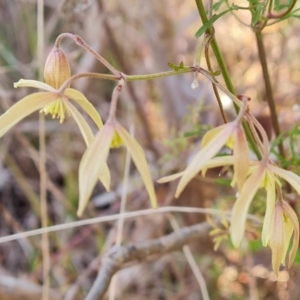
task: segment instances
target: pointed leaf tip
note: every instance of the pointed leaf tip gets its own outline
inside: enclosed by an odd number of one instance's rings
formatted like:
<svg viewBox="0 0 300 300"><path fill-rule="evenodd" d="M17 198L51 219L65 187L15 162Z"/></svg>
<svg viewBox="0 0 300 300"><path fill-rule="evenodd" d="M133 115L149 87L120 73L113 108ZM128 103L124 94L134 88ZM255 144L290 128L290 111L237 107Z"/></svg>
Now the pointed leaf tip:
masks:
<svg viewBox="0 0 300 300"><path fill-rule="evenodd" d="M245 230L247 214L250 205L259 187L261 181L265 173L265 166L258 166L249 177L244 184L239 196L234 205L232 210L231 219L230 234L232 242L235 247L239 246L243 238Z"/></svg>
<svg viewBox="0 0 300 300"><path fill-rule="evenodd" d="M110 124L106 124L96 135L94 140L90 146L85 152L79 166L79 202L78 215L80 216L83 212L91 196L93 190L95 186L98 179L99 174L104 170L106 163L107 157L109 152L111 140L112 140L114 132L114 127Z"/></svg>
<svg viewBox="0 0 300 300"><path fill-rule="evenodd" d="M115 124L115 129L120 136L124 144L127 148L130 153L133 160L143 180L151 202L152 208L157 208L157 201L155 192L147 161L143 150L136 140L117 122Z"/></svg>

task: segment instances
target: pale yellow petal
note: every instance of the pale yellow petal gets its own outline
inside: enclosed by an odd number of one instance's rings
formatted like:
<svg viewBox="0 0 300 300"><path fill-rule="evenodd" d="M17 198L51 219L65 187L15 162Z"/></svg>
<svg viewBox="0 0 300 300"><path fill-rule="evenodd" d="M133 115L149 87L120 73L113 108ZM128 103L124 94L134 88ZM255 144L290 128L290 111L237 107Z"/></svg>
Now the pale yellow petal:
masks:
<svg viewBox="0 0 300 300"><path fill-rule="evenodd" d="M243 130L239 125L234 131L233 137L234 141L233 158L234 156L234 171L236 175L237 181L237 186L239 191L241 191L243 185L247 177L247 175L249 167L249 151L247 141Z"/></svg>
<svg viewBox="0 0 300 300"><path fill-rule="evenodd" d="M287 220L284 216L284 228L283 241L283 245L284 249L283 251L281 264L284 266L286 266L286 258L288 250L289 250L290 242L293 232L293 226L290 221L288 218Z"/></svg>
<svg viewBox="0 0 300 300"><path fill-rule="evenodd" d="M262 242L265 247L269 243L271 232L271 226L272 218L274 213L276 196L275 183L274 176L268 174L267 196L266 203L266 210L263 224L262 233Z"/></svg>
<svg viewBox="0 0 300 300"><path fill-rule="evenodd" d="M207 169L214 168L222 166L232 165L234 161L233 158L233 156L223 156L219 157L216 157L211 159L206 162L205 163L203 167L202 172L205 170L206 171ZM183 171L178 173L163 177L156 181L159 183L163 183L175 180L182 176L185 171ZM204 177L205 175L205 171L203 175Z"/></svg>
<svg viewBox="0 0 300 300"><path fill-rule="evenodd" d="M114 131L114 127L110 124L106 124L96 135L94 140L90 146L85 152L79 166L79 205L77 213L78 216L81 216L84 210L87 205L98 178L99 174L104 167L105 166L110 147L110 144L113 137Z"/></svg>
<svg viewBox="0 0 300 300"><path fill-rule="evenodd" d="M79 128L82 135L87 146L88 148L94 139L94 134L85 120L78 110L69 102L66 104L68 108ZM102 183L106 190L109 191L110 189L110 182L111 178L110 177L110 172L108 167L106 163L105 164L99 175L99 179Z"/></svg>
<svg viewBox="0 0 300 300"><path fill-rule="evenodd" d="M261 181L265 173L265 166L258 166L249 177L244 184L239 196L235 203L233 207L231 218L230 234L232 242L235 247L239 246L244 235L247 215L248 210L253 198L257 191L259 187Z"/></svg>
<svg viewBox="0 0 300 300"><path fill-rule="evenodd" d="M94 135L90 127L81 114L75 107L75 106L70 103L66 103L65 105L67 106L71 114L78 126L82 135L87 146L88 148L94 139Z"/></svg>
<svg viewBox="0 0 300 300"><path fill-rule="evenodd" d="M233 165L234 161L233 156L229 155L231 156L225 156L215 157L211 159L206 162L205 163L201 171L202 172L202 176L205 177L208 169L215 168L223 166L225 167L231 165Z"/></svg>
<svg viewBox="0 0 300 300"><path fill-rule="evenodd" d="M219 152L226 142L232 133L234 127L230 126L227 126L220 132L202 149L195 156L191 161L184 172L184 173L179 182L175 195L175 197L179 197L179 196L183 190L193 177L197 175L205 165L205 163Z"/></svg>
<svg viewBox="0 0 300 300"><path fill-rule="evenodd" d="M284 222L283 213L281 205L276 205L274 212L273 220L272 225L272 230L271 228L272 233L270 237L270 245L272 252L272 266L275 274L278 276L280 265L283 258L284 248Z"/></svg>
<svg viewBox="0 0 300 300"><path fill-rule="evenodd" d="M179 178L180 177L181 177L184 172L181 172L167 176L161 178L156 181L159 183L163 183L167 182L172 181Z"/></svg>
<svg viewBox="0 0 300 300"><path fill-rule="evenodd" d="M215 157L211 159L206 162L205 161L204 167L208 169L213 168L224 166L226 166L233 165L234 161L234 157L231 155L227 155L225 156L221 156Z"/></svg>
<svg viewBox="0 0 300 300"><path fill-rule="evenodd" d="M82 93L74 89L70 88L68 88L67 90L66 88L64 95L71 99L72 99L81 106L84 111L88 114L98 127L99 129L103 127L103 123L99 114L95 108Z"/></svg>
<svg viewBox="0 0 300 300"><path fill-rule="evenodd" d="M300 196L300 177L294 173L290 171L288 171L272 165L269 165L268 168L280 177L282 178L290 184L296 191Z"/></svg>
<svg viewBox="0 0 300 300"><path fill-rule="evenodd" d="M299 241L299 221L296 213L295 212L287 202L283 201L283 208L284 212L289 218L293 227L294 232L293 236L293 240L292 247L290 251L288 263L288 267L290 268L293 263L298 249Z"/></svg>
<svg viewBox="0 0 300 300"><path fill-rule="evenodd" d="M51 86L43 82L38 81L34 80L28 80L20 79L18 82L14 83L14 87L16 88L23 87L30 87L39 89L44 90L50 92L56 92L56 89L55 89Z"/></svg>
<svg viewBox="0 0 300 300"><path fill-rule="evenodd" d="M127 148L128 149L135 164L143 180L151 202L152 207L155 208L157 207L157 203L156 196L154 188L149 169L145 156L144 152L140 145L137 142L120 124L116 122L115 127L115 128L117 132L120 136L124 144Z"/></svg>
<svg viewBox="0 0 300 300"><path fill-rule="evenodd" d="M201 144L201 148L202 148L206 147L208 143L210 143L211 140L222 131L227 124L226 124L219 126L210 130L205 133L202 139Z"/></svg>
<svg viewBox="0 0 300 300"><path fill-rule="evenodd" d="M57 95L47 92L38 92L25 97L8 109L5 113L1 115L0 120L0 138L12 127L19 122L24 118L29 115L35 111L39 110L43 107L48 104L52 101L56 99Z"/></svg>

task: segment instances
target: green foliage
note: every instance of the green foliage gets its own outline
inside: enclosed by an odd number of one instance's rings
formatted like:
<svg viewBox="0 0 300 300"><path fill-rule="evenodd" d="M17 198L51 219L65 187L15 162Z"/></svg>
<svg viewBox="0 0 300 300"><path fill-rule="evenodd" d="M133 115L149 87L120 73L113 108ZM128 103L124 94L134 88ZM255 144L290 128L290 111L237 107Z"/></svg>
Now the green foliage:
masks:
<svg viewBox="0 0 300 300"><path fill-rule="evenodd" d="M221 17L229 12L233 11L234 10L238 10L239 7L236 5L232 4L232 6L228 9L224 11L217 15L213 15L212 18L201 27L200 28L196 33L195 36L197 39L212 26L215 21L216 21Z"/></svg>
<svg viewBox="0 0 300 300"><path fill-rule="evenodd" d="M173 63L168 63L169 67L175 70L176 71L180 70L185 69L184 63L181 61L179 65L177 65Z"/></svg>
<svg viewBox="0 0 300 300"><path fill-rule="evenodd" d="M292 5L293 1L293 0L286 1L286 0L285 1L279 0L274 0L274 4L273 8L275 11L279 11L283 9L289 8Z"/></svg>
<svg viewBox="0 0 300 300"><path fill-rule="evenodd" d="M221 0L213 4L213 9L214 11L218 11L222 4L226 2L226 0Z"/></svg>
<svg viewBox="0 0 300 300"><path fill-rule="evenodd" d="M262 3L256 3L258 4L254 5L254 9L252 15L251 25L254 26L257 24L263 15L265 11L266 7L266 4Z"/></svg>
<svg viewBox="0 0 300 300"><path fill-rule="evenodd" d="M292 169L295 173L300 174L300 156L299 152L300 146L300 130L298 125L296 125L290 129L287 133L281 133L273 142L271 148L271 153L273 153L279 161L281 165L285 168ZM288 143L289 145L290 152L289 154L290 156L286 158L282 157L279 152L278 153L277 146L281 143Z"/></svg>
<svg viewBox="0 0 300 300"><path fill-rule="evenodd" d="M259 240L253 240L249 241L249 244L248 245L251 252L254 253L259 252L263 247L261 239L257 239Z"/></svg>

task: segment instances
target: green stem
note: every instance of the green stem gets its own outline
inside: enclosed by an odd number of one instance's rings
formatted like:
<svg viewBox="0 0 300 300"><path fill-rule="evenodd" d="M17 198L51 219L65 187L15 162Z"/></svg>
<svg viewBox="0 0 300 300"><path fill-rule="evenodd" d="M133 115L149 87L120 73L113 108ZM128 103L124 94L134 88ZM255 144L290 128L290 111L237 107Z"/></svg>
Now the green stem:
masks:
<svg viewBox="0 0 300 300"><path fill-rule="evenodd" d="M126 81L131 81L148 80L160 78L164 77L173 76L181 74L189 73L194 72L194 71L193 67L184 67L184 68L176 70L174 70L158 73L142 75L128 75L122 74L124 77Z"/></svg>
<svg viewBox="0 0 300 300"><path fill-rule="evenodd" d="M212 84L213 90L218 103L219 107L224 123L228 123L228 122L222 103L221 98L219 94L218 90L215 84L213 82ZM209 38L205 46L205 56L208 69L211 73L212 75L213 73L213 69L210 61L209 52L210 41L213 39L213 36L208 36ZM215 80L215 76L213 75L212 76Z"/></svg>
<svg viewBox="0 0 300 300"><path fill-rule="evenodd" d="M271 1L269 6L267 18L270 19L279 19L284 17L290 13L292 11L296 4L297 0L293 0L291 4L287 10L281 14L277 15L274 15L272 12L272 5L273 1Z"/></svg>
<svg viewBox="0 0 300 300"><path fill-rule="evenodd" d="M118 76L117 75L107 74L95 73L89 72L81 73L74 75L64 82L58 90L58 93L63 94L64 90L75 80L82 78L91 78L107 80L111 80L118 81L123 78L127 81L133 81L148 80L166 77L179 75L182 74L195 72L195 68L193 67L185 67L183 68L178 70L164 71L166 72L157 73L142 75L127 75L123 73L120 72Z"/></svg>
<svg viewBox="0 0 300 300"><path fill-rule="evenodd" d="M214 37L211 42L211 47L213 51L219 66L227 88L232 94L236 95L236 93L230 77L228 69L222 55L215 37ZM243 122L243 127L245 131L248 140L250 144L258 159L261 159L261 154L257 146L247 123ZM195 0L202 23L204 24L208 22L208 19L206 14L205 9L201 0ZM208 34L213 34L213 29L210 27L207 31ZM235 104L234 106L237 113L238 113L239 109Z"/></svg>
<svg viewBox="0 0 300 300"><path fill-rule="evenodd" d="M255 32L259 57L265 84L266 99L270 110L272 126L273 126L276 136L277 137L279 137L280 133L280 128L279 126L277 113L274 99L273 92L270 79L267 62L265 49L264 47L262 35L261 31L257 31L259 32ZM278 145L279 151L282 157L285 158L285 154L283 144L281 140Z"/></svg>

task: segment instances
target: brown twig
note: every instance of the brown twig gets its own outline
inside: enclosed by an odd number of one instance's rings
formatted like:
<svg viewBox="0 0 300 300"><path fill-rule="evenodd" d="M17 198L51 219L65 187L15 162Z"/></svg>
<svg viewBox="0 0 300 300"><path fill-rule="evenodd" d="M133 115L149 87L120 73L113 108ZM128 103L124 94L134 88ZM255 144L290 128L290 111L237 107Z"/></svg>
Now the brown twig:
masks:
<svg viewBox="0 0 300 300"><path fill-rule="evenodd" d="M269 74L267 62L267 56L264 45L263 40L262 33L260 32L255 32L256 41L257 41L258 54L260 62L262 69L263 77L265 85L265 95L270 111L271 118L272 124L275 134L277 138L279 137L281 133L279 124L278 120L278 116L276 108L275 99L274 101L273 91ZM280 155L284 158L286 157L285 152L282 141L278 142L278 147Z"/></svg>
<svg viewBox="0 0 300 300"><path fill-rule="evenodd" d="M99 300L103 298L109 286L112 276L125 264L131 262L144 260L150 256L153 255L161 256L169 252L181 249L185 245L190 242L207 236L211 226L206 222L203 223L183 228L177 231L163 237L149 241L142 242L142 243L125 246L115 246L104 256L100 270L94 283L85 300Z"/></svg>

